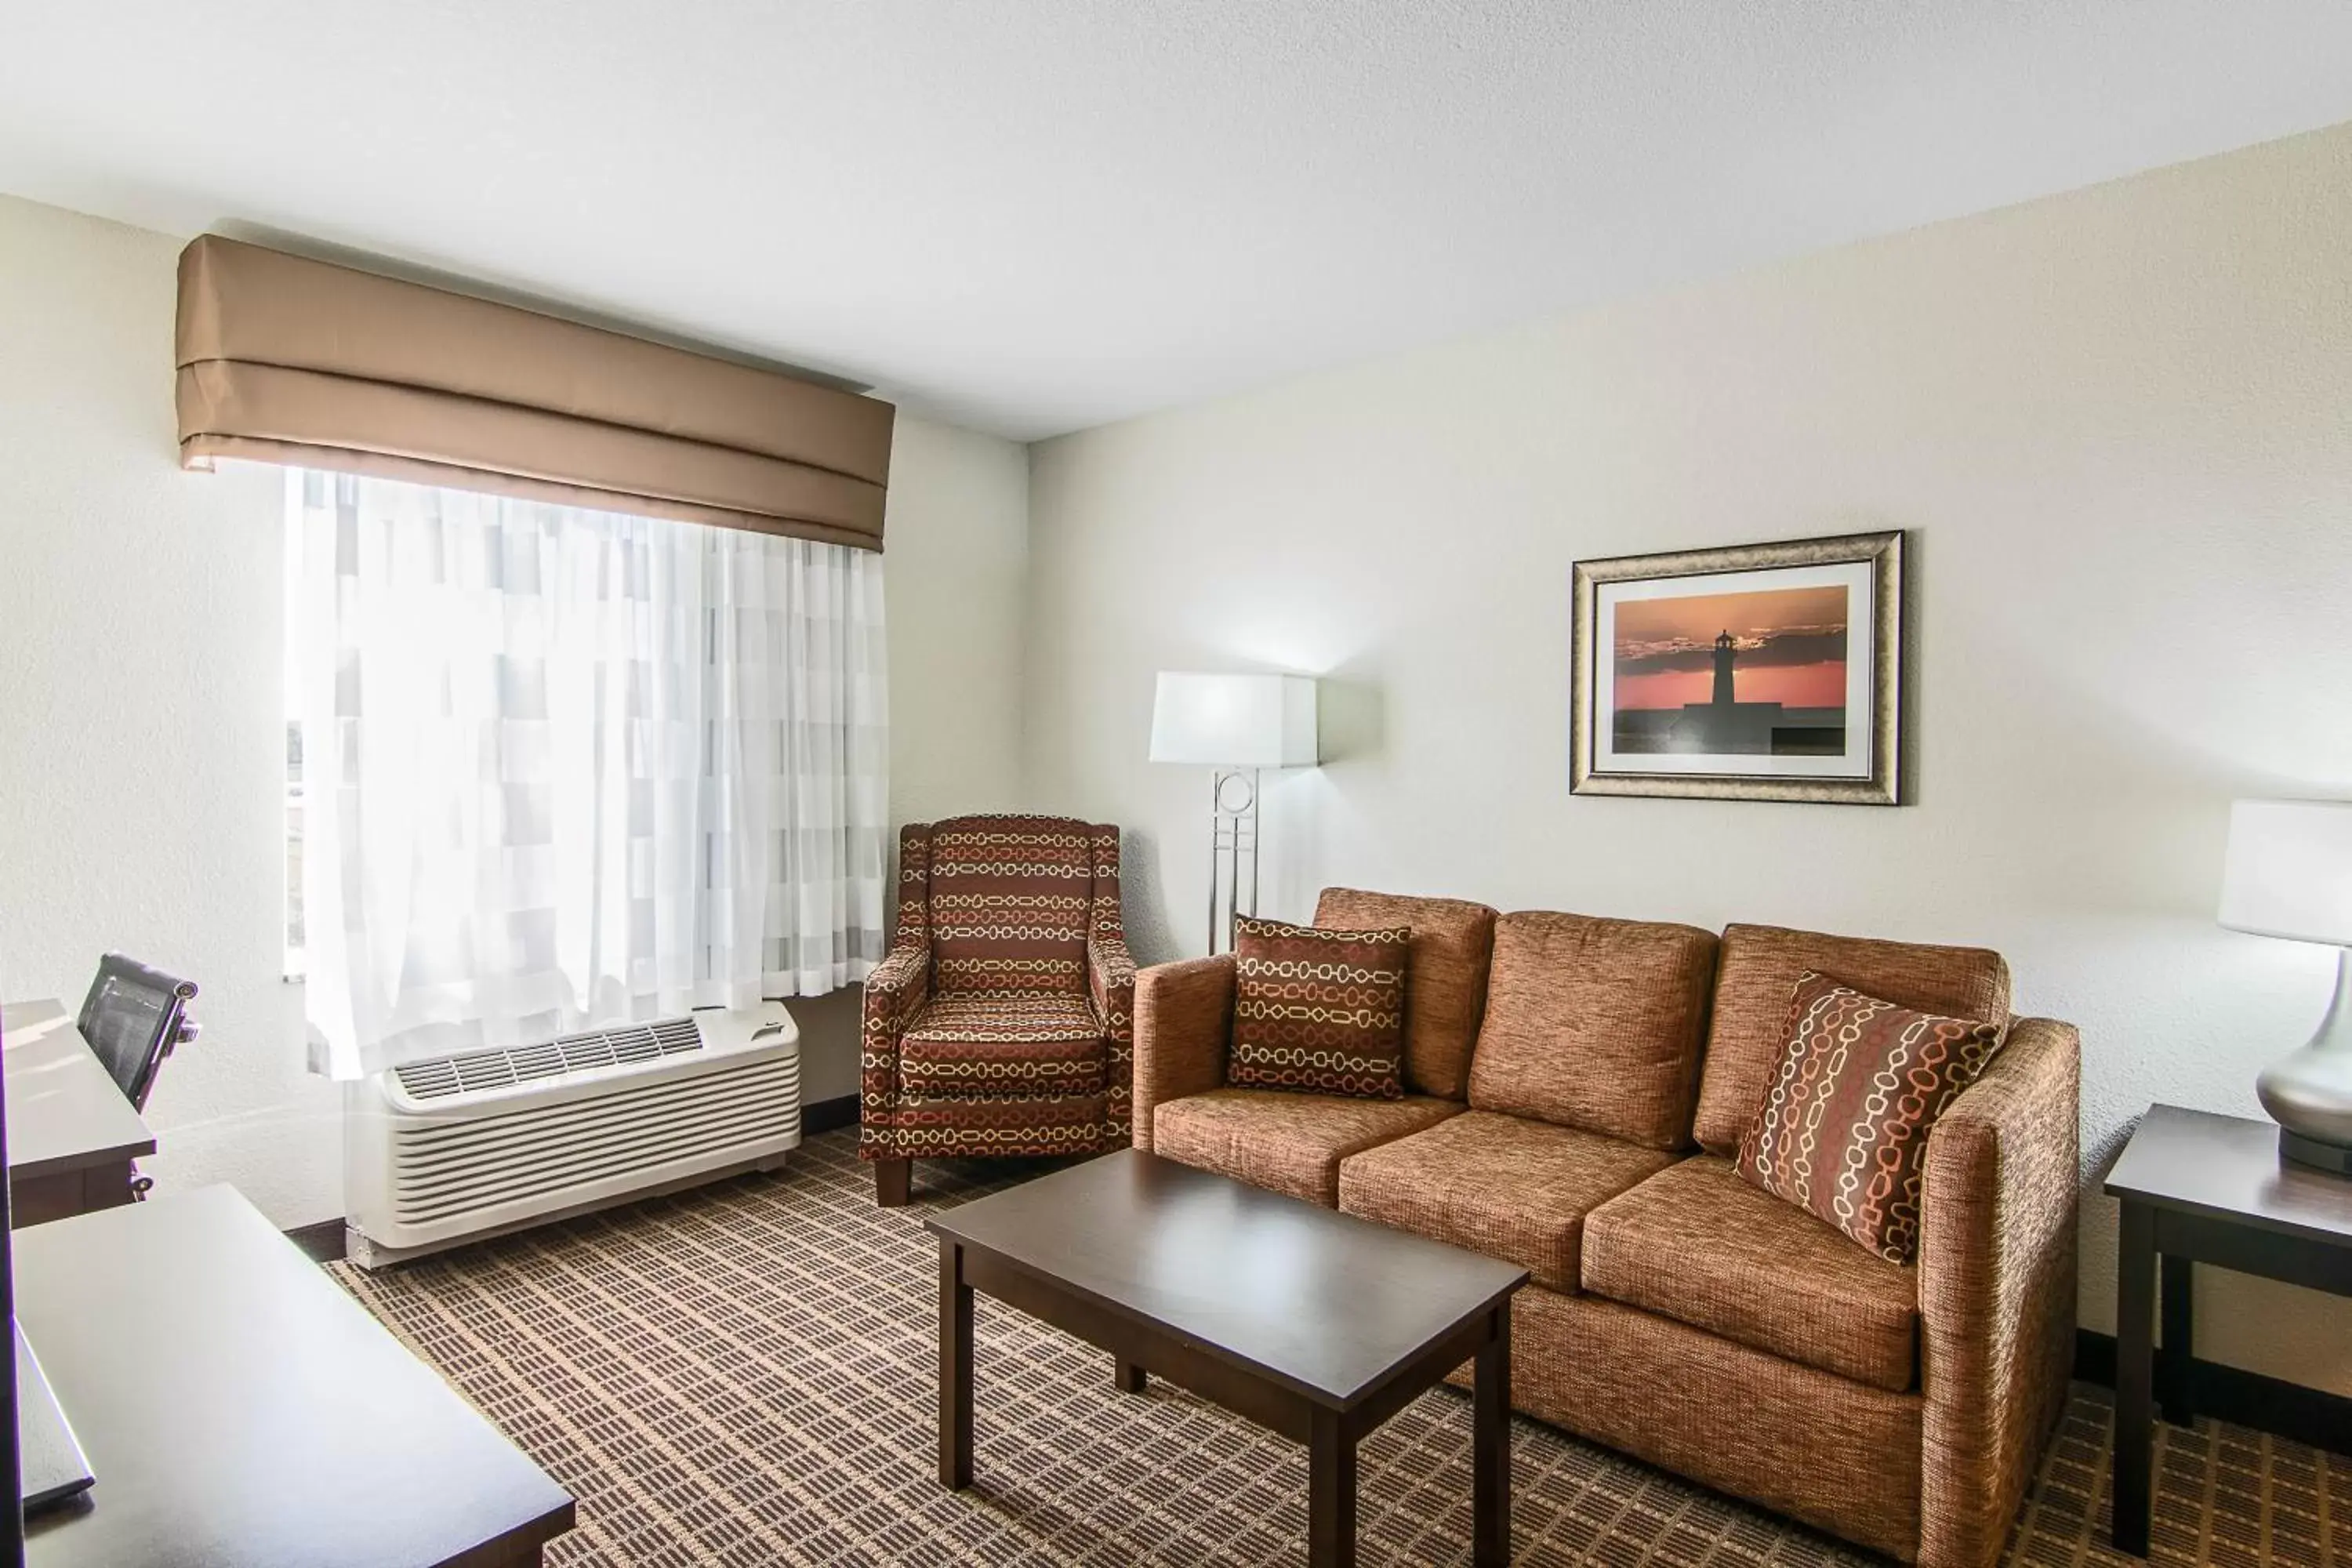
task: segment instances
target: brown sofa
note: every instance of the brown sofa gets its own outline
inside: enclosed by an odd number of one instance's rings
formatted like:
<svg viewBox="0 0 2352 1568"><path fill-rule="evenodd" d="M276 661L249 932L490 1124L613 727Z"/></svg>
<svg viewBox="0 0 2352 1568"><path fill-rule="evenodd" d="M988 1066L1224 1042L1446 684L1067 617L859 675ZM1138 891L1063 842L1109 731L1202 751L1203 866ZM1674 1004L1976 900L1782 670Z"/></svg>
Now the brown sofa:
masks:
<svg viewBox="0 0 2352 1568"><path fill-rule="evenodd" d="M1765 1093L1794 982L1809 967L1905 1005L1979 1019L2008 1020L2009 974L1997 953L1742 926L1705 930L1335 889L1322 895L1316 923L1330 929L1410 926L1404 1100L1380 1101L1224 1086L1235 964L1230 954L1146 969L1137 976L1133 1116L1138 1147L1526 1266L1533 1278L1513 1310L1513 1395L1524 1412L1901 1559L1941 1567L1993 1563L2063 1399L2074 1324L2079 1044L2071 1025L2018 1018L1988 1070L1947 1111L1927 1141L1918 1259L1894 1265L1737 1175L1730 1157Z"/></svg>

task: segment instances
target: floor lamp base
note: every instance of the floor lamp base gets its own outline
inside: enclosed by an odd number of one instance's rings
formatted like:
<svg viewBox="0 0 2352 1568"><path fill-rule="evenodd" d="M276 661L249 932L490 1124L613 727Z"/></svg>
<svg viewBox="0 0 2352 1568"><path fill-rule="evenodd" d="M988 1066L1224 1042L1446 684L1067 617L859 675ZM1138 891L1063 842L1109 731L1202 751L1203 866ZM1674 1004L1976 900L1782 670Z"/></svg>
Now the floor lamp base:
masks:
<svg viewBox="0 0 2352 1568"><path fill-rule="evenodd" d="M1257 904L1260 775L1256 768L1219 768L1213 776L1212 806L1212 866L1209 900L1209 952L1230 951L1234 945L1234 919L1256 913Z"/></svg>

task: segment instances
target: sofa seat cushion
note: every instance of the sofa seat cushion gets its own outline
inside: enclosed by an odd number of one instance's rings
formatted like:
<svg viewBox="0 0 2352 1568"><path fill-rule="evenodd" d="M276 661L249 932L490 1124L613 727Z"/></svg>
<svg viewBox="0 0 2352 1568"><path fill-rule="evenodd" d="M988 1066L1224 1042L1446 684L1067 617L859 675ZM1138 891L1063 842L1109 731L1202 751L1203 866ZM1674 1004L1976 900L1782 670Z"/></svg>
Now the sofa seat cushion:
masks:
<svg viewBox="0 0 2352 1568"><path fill-rule="evenodd" d="M1153 1110L1152 1149L1160 1155L1330 1208L1337 1204L1339 1166L1349 1156L1426 1129L1461 1112L1460 1103L1424 1097L1381 1100L1230 1087L1161 1103Z"/></svg>
<svg viewBox="0 0 2352 1568"><path fill-rule="evenodd" d="M1486 1012L1470 1071L1467 1100L1476 1109L1539 1119L1661 1149L1685 1148L1717 939L1693 927L1538 911L1505 914L1497 922Z"/></svg>
<svg viewBox="0 0 2352 1568"><path fill-rule="evenodd" d="M1470 1059L1485 1005L1497 911L1486 905L1449 899L1385 894L1333 887L1321 893L1315 916L1316 927L1331 930L1405 927L1411 931L1405 998L1404 1055L1407 1090L1451 1100L1465 1099Z"/></svg>
<svg viewBox="0 0 2352 1568"><path fill-rule="evenodd" d="M1104 1028L1083 994L1022 992L955 992L930 997L901 1036L898 1061L901 1092L925 1097L1082 1096L1102 1093L1107 1047Z"/></svg>
<svg viewBox="0 0 2352 1568"><path fill-rule="evenodd" d="M1523 1266L1538 1283L1564 1292L1578 1289L1580 1247L1585 1216L1591 1210L1675 1163L1671 1154L1573 1129L1474 1110L1430 1129L1347 1158L1339 1167L1339 1205L1341 1211Z"/></svg>
<svg viewBox="0 0 2352 1568"><path fill-rule="evenodd" d="M1727 1160L1703 1154L1679 1163L1594 1210L1585 1221L1581 1262L1582 1289L1809 1366L1893 1392L1907 1391L1916 1384L1918 1309L1916 1269L1876 1258L1821 1220L1749 1184Z"/></svg>

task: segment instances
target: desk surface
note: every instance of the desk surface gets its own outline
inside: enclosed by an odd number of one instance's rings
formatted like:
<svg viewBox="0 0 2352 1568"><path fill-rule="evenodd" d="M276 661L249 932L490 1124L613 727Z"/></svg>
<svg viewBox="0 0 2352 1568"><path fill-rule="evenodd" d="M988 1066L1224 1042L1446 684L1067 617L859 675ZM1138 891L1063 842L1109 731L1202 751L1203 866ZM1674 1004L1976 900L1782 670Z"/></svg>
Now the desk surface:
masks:
<svg viewBox="0 0 2352 1568"><path fill-rule="evenodd" d="M2285 1162L2279 1153L2278 1129L2274 1123L2158 1104L2145 1115L2104 1184L2107 1194L2321 1242L2352 1246L2352 1179Z"/></svg>
<svg viewBox="0 0 2352 1568"><path fill-rule="evenodd" d="M0 1058L5 1075L5 1124L9 1171L12 1177L36 1177L125 1161L156 1152L154 1138L78 1030L73 1014L54 999L7 1004L0 1012Z"/></svg>
<svg viewBox="0 0 2352 1568"><path fill-rule="evenodd" d="M235 1189L219 1184L32 1227L15 1235L17 1316L100 1479L86 1500L34 1519L28 1530L27 1563L178 1568L234 1563L248 1568L402 1568L454 1563L537 1562L536 1546L572 1527L573 1500L276 1231Z"/></svg>

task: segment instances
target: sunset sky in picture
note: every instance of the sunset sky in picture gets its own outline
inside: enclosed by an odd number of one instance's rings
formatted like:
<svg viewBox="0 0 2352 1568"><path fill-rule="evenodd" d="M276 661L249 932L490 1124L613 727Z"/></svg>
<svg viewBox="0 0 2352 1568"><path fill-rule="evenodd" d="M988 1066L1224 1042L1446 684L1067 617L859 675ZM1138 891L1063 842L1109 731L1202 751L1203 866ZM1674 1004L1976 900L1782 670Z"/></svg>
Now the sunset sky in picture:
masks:
<svg viewBox="0 0 2352 1568"><path fill-rule="evenodd" d="M1843 708L1846 693L1844 647L1849 590L1844 584L1634 600L1622 598L1615 604L1613 697L1617 710L1671 709L1713 700L1713 648L1718 634L1727 629L1738 642L1734 698L1739 702L1778 702L1791 708Z"/></svg>

